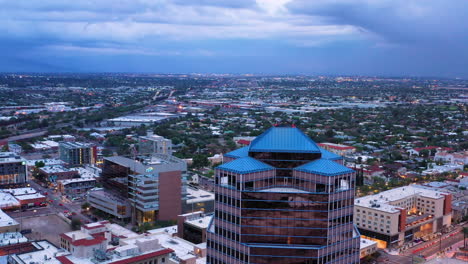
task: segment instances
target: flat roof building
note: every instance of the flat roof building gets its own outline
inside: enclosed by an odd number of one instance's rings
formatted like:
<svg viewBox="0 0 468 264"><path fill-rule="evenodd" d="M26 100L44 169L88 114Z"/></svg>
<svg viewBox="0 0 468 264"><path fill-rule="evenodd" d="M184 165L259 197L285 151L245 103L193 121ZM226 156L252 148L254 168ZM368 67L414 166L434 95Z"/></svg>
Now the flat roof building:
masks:
<svg viewBox="0 0 468 264"><path fill-rule="evenodd" d="M131 217L131 205L128 200L118 195L112 194L112 193L101 188L97 188L89 191L87 197L87 201L92 207L114 216L120 219L123 219Z"/></svg>
<svg viewBox="0 0 468 264"><path fill-rule="evenodd" d="M211 222L214 214L206 214L201 211L197 211L199 212L195 212L179 215L177 220L177 224L178 236L195 244L206 242L206 231L210 222Z"/></svg>
<svg viewBox="0 0 468 264"><path fill-rule="evenodd" d="M0 233L13 232L19 232L20 230L20 224L14 219L7 214L2 210L0 210Z"/></svg>
<svg viewBox="0 0 468 264"><path fill-rule="evenodd" d="M319 146L338 155L344 156L352 154L356 151L356 148L354 147L341 144L332 143L326 142L322 143L318 143Z"/></svg>
<svg viewBox="0 0 468 264"><path fill-rule="evenodd" d="M26 165L26 160L15 153L11 152L0 152L0 186L4 187L15 186L20 186L25 184L28 180L28 175Z"/></svg>
<svg viewBox="0 0 468 264"><path fill-rule="evenodd" d="M438 232L451 225L452 211L452 195L447 193L423 188L419 188L413 185L393 189L376 194L357 198L354 203L354 221L359 229L360 233L366 238L377 241L380 248L392 247L396 247L414 239L423 237L430 234Z"/></svg>
<svg viewBox="0 0 468 264"><path fill-rule="evenodd" d="M97 180L94 178L76 178L72 179L60 180L58 182L58 188L61 193L68 195L77 195L82 194L92 189L96 186Z"/></svg>
<svg viewBox="0 0 468 264"><path fill-rule="evenodd" d="M110 222L106 221L102 221L85 225L78 231L69 232L61 235L61 247L70 253L56 258L63 264L93 264L97 263L110 264L128 264L159 263L169 263L170 254L175 251L161 246L158 239L154 237L146 235L140 235L128 237L124 237L116 236L113 232Z"/></svg>
<svg viewBox="0 0 468 264"><path fill-rule="evenodd" d="M95 164L97 157L97 147L90 144L77 142L60 142L59 147L59 156L61 160L65 161L68 165L73 166L77 166L87 164Z"/></svg>
<svg viewBox="0 0 468 264"><path fill-rule="evenodd" d="M187 168L186 163L182 160L172 156L163 154L153 154L151 157L140 160L135 160L119 156L105 158L102 173L102 181L105 187L118 191L123 197L128 198L133 209L133 220L138 223L151 222L158 220L176 220L178 215L182 213L182 204L186 196L186 182L185 175Z"/></svg>
<svg viewBox="0 0 468 264"><path fill-rule="evenodd" d="M192 186L187 186L187 194L186 199L183 210L184 213L194 212L199 211L203 211L204 213L208 213L213 212L214 208L214 203L215 197L214 193L206 191L196 187Z"/></svg>
<svg viewBox="0 0 468 264"><path fill-rule="evenodd" d="M141 156L142 155L161 154L172 155L172 141L161 136L155 135L152 131L148 131L146 136L142 136L138 137L138 152Z"/></svg>

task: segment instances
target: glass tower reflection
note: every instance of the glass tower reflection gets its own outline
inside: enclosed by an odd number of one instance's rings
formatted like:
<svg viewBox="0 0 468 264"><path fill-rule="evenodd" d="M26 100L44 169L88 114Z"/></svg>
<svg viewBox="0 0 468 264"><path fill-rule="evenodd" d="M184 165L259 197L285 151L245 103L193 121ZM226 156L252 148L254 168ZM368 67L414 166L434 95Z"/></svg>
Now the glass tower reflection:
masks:
<svg viewBox="0 0 468 264"><path fill-rule="evenodd" d="M207 263L213 264L228 263L310 264L341 263L359 263L359 235L353 224L353 209L355 177L354 171L342 165L342 158L320 148L308 137L297 128L289 127L273 127L259 136L248 146L225 155L225 163L216 169L215 180L215 215L207 233Z"/></svg>

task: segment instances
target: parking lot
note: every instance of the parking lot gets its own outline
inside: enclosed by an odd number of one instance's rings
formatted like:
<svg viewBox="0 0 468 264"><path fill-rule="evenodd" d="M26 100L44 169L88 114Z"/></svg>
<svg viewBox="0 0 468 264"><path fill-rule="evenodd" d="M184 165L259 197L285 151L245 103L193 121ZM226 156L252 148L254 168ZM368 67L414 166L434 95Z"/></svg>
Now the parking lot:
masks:
<svg viewBox="0 0 468 264"><path fill-rule="evenodd" d="M27 229L31 229L32 233L26 235L29 239L42 240L46 239L57 246L59 246L59 234L67 232L72 231L70 225L65 222L65 221L55 214L50 215L25 218L21 219L21 225L23 230Z"/></svg>

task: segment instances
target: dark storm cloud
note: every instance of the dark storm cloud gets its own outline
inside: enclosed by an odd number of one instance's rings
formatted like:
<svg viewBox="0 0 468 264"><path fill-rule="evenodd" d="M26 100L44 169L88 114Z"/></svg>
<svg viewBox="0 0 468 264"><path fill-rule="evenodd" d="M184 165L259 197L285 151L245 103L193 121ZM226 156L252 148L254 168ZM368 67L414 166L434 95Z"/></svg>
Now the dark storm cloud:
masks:
<svg viewBox="0 0 468 264"><path fill-rule="evenodd" d="M324 17L329 23L333 23L345 25L352 25L373 33L389 42L406 44L413 43L420 44L422 43L430 45L431 42L454 43L459 40L468 38L468 19L466 15L468 11L468 1L464 0L381 0L377 1L365 0L334 0L320 1L296 0L287 4L288 8L292 13Z"/></svg>
<svg viewBox="0 0 468 264"><path fill-rule="evenodd" d="M8 0L0 0L0 71L134 71L175 72L224 72L370 74L455 76L468 77L468 22L466 17L468 0L239 0Z"/></svg>

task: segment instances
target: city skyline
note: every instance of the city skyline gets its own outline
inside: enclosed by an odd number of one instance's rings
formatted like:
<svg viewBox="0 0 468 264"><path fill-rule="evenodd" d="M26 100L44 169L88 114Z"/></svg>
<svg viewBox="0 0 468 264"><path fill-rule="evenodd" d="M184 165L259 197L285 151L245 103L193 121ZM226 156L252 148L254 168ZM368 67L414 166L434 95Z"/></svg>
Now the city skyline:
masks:
<svg viewBox="0 0 468 264"><path fill-rule="evenodd" d="M228 1L165 1L147 2L121 1L117 4L105 1L92 1L69 3L51 0L38 3L2 1L3 12L1 29L2 35L0 72L143 72L166 73L215 73L365 75L394 76L427 76L457 78L467 78L467 48L464 44L468 36L464 28L466 5L461 1L453 1L448 5L441 1L378 1L313 1L271 1L265 0L232 2Z"/></svg>

